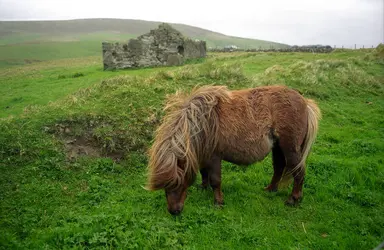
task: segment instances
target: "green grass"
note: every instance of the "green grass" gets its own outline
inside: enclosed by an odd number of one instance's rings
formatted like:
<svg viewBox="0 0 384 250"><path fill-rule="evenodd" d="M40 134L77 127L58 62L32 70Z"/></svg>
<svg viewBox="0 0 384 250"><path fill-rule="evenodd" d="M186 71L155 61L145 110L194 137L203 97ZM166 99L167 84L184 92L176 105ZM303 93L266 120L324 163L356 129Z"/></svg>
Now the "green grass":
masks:
<svg viewBox="0 0 384 250"><path fill-rule="evenodd" d="M382 241L384 236L384 115L384 63L370 51L352 51L332 54L280 53L257 53L211 54L207 60L179 67L103 72L99 57L61 60L5 69L0 74L0 95L7 97L1 99L0 148L0 248L10 249L94 248L185 249L372 249ZM190 188L182 216L175 218L167 213L164 192L149 192L144 189L147 160L146 152L161 117L164 97L178 89L190 89L197 84L224 84L233 89L278 83L298 89L307 97L317 100L323 113L318 138L308 159L308 168L304 189L304 200L298 208L287 207L283 203L291 190L285 188L276 193L267 193L262 190L269 182L273 171L270 156L262 162L243 168L227 163L223 166L223 189L226 204L223 209L214 208L212 191L202 191L197 188L201 178ZM66 149L73 138L83 138L103 156L125 155L122 161L115 162L107 157L84 157L68 159Z"/></svg>

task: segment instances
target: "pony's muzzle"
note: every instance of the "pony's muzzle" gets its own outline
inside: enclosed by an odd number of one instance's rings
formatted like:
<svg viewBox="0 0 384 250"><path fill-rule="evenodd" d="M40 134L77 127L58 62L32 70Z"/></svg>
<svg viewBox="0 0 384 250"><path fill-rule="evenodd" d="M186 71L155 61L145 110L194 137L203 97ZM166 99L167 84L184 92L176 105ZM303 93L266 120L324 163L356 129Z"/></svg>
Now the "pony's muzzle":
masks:
<svg viewBox="0 0 384 250"><path fill-rule="evenodd" d="M178 205L174 208L170 208L168 209L169 213L176 216L180 214L181 213L183 209L183 205L181 204Z"/></svg>

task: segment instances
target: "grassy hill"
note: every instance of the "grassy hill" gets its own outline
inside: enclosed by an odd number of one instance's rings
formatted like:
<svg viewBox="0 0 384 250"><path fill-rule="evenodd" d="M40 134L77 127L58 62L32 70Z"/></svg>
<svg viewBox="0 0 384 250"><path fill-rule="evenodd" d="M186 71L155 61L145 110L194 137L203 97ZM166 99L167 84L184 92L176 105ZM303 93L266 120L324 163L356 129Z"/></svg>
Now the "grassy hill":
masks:
<svg viewBox="0 0 384 250"><path fill-rule="evenodd" d="M0 156L0 249L6 249L98 249L102 248L117 249L372 249L380 243L384 234L384 169L383 161L384 143L384 60L377 51L357 50L323 54L301 53L251 53L211 54L204 62L175 67L104 72L96 57L66 59L8 68L0 71ZM197 84L224 84L233 89L275 84L282 84L298 89L305 96L317 100L323 114L318 137L308 159L303 201L299 207L287 207L283 203L291 189L283 189L275 193L267 193L262 190L269 182L273 171L270 156L261 162L245 168L224 162L222 187L225 199L224 209L218 209L213 206L212 190L202 191L197 187L201 178L190 188L182 216L175 218L168 214L164 192L149 192L143 189L147 163L146 151L160 122L165 97L178 89L189 90Z"/></svg>
<svg viewBox="0 0 384 250"><path fill-rule="evenodd" d="M51 59L70 58L101 55L101 41L118 41L122 42L148 32L152 29L156 28L160 23L156 22L136 20L112 19L82 19L80 20L56 21L0 21L0 66L16 65ZM224 47L222 46L233 44L243 48L269 48L271 45L277 48L282 47L286 47L287 45L267 41L227 36L219 33L199 28L181 24L172 24L172 26L179 30L186 36L207 41L207 47Z"/></svg>

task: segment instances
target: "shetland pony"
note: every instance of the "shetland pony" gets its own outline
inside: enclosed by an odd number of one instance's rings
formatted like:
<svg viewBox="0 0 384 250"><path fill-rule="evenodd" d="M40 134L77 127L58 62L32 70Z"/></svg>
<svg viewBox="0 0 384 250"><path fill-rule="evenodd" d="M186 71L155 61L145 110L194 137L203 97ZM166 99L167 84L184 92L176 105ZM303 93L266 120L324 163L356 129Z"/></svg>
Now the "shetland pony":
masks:
<svg viewBox="0 0 384 250"><path fill-rule="evenodd" d="M262 160L272 151L274 173L271 182L264 190L276 192L280 182L294 178L293 190L286 203L292 205L296 204L301 200L305 171L305 162L318 130L318 122L321 117L320 109L313 100L306 99L296 91L283 86L268 86L230 91L224 86L204 86L199 88L194 88L191 94L187 95L179 92L169 98L164 109L166 113L163 118L162 123L156 131L154 142L149 152L148 182L146 188L150 190L165 189L168 211L174 215L180 214L183 208L187 189L195 181L196 175L200 172L202 179L202 187L212 186L215 204L222 205L224 201L221 189L221 160L240 165L248 165Z"/></svg>

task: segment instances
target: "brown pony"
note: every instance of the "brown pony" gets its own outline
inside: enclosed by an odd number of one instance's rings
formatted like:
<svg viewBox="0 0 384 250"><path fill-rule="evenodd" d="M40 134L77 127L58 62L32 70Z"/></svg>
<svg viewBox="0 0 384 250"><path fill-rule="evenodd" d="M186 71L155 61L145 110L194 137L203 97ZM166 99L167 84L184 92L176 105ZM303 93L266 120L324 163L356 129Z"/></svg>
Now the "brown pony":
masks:
<svg viewBox="0 0 384 250"><path fill-rule="evenodd" d="M314 101L305 98L295 91L283 86L269 86L240 90L230 91L224 86L206 86L195 88L189 96L178 92L169 99L165 108L166 114L163 119L161 126L157 129L155 139L150 151L149 172L147 190L165 189L166 196L169 212L174 215L180 214L183 208L187 189L195 181L196 175L200 172L202 179L202 187L206 188L209 183L214 192L214 200L217 205L223 205L223 195L221 189L221 160L240 165L248 165L263 160L272 149L274 173L271 182L265 189L269 191L277 191L279 183L293 177L294 183L292 193L285 203L294 205L299 202L302 197L302 189L305 172L305 162L316 136L318 128L318 121L321 117L320 110Z"/></svg>

